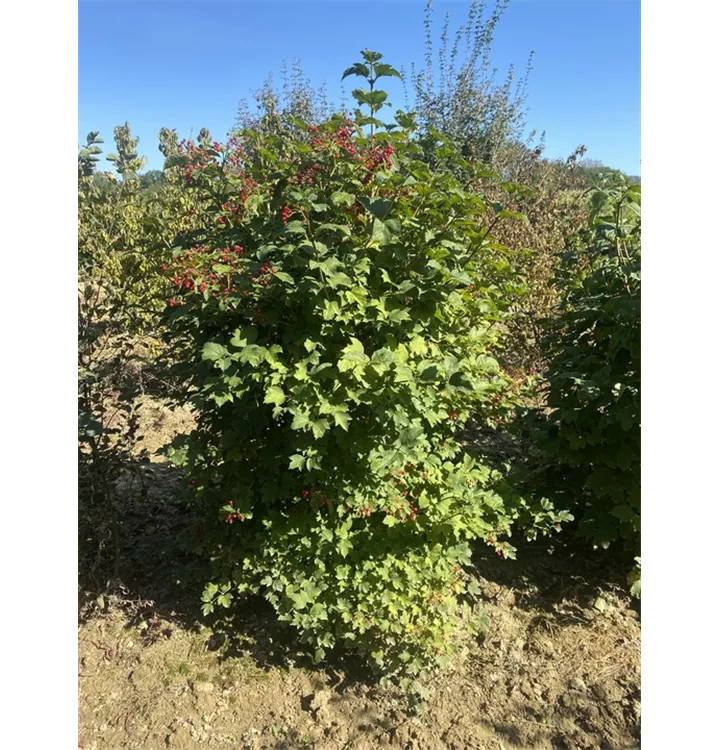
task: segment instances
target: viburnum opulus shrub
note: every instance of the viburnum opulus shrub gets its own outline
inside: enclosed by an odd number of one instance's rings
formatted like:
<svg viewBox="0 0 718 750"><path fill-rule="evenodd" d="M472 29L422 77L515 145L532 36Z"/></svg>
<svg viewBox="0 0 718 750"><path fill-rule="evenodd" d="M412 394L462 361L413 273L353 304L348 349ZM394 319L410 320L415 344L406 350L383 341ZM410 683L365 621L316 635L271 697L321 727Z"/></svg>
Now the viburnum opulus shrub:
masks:
<svg viewBox="0 0 718 750"><path fill-rule="evenodd" d="M365 55L366 65L352 70L370 79L362 101L371 105L372 118L336 116L319 125L295 123L312 138L275 137L247 131L229 143L179 149L168 164L186 174L187 189L197 196L213 228L185 233L177 240L174 265L165 269L174 290L166 305L174 343L185 350L180 365L192 384L190 399L198 411L197 427L172 458L186 468L197 496L211 515L200 544L212 557L217 576L204 591L205 613L256 592L266 598L284 621L293 624L320 661L331 648L348 646L384 674L412 675L447 660L460 613L459 598L465 591L471 539L482 539L508 558L515 552L506 537L520 508L508 505L493 488L497 472L462 453L454 435L470 416L484 424L507 418L514 405L512 384L494 358L510 303L522 288L504 249L490 241L484 223L486 204L453 176L457 155L437 139L432 168L418 158L422 152L413 141L414 118L398 111L396 128L384 130L374 116L385 95L372 89L383 69Z"/></svg>
<svg viewBox="0 0 718 750"><path fill-rule="evenodd" d="M543 344L549 367L546 377L548 413L540 417L540 444L546 452L547 466L541 480L550 486L557 505L570 509L578 519L581 533L603 547L619 541L634 555L640 554L640 317L641 263L640 184L621 189L595 190L591 200L591 216L586 226L575 236L573 249L562 261L558 283L564 294L560 312Z"/></svg>

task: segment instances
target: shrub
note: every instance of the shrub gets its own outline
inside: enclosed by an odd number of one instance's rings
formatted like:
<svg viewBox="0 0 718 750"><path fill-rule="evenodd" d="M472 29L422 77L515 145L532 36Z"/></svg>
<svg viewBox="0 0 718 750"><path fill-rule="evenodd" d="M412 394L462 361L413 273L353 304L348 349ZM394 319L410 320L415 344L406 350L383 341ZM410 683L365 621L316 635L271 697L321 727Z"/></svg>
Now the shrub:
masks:
<svg viewBox="0 0 718 750"><path fill-rule="evenodd" d="M547 414L539 416L541 447L545 450L548 466L542 480L553 488L553 496L559 506L571 509L578 518L581 533L603 547L619 540L632 554L639 554L640 538L640 185L616 190L593 192L590 220L574 239L574 247L561 264L558 284L565 292L560 314L543 344L549 364L547 375Z"/></svg>
<svg viewBox="0 0 718 750"><path fill-rule="evenodd" d="M557 264L568 249L577 229L588 220L588 206L577 169L578 159L584 150L581 146L564 162L556 162L543 158L541 148L531 149L517 145L511 151L515 154L510 169L513 179L531 189L513 194L507 207L526 216L526 222L514 222L497 225L494 233L498 241L516 251L516 268L526 280L528 291L518 302L516 314L509 323L509 334L502 363L511 371L545 370L545 363L540 342L546 332L545 324L556 316L563 291L556 283Z"/></svg>
<svg viewBox="0 0 718 750"><path fill-rule="evenodd" d="M89 575L97 586L118 575L117 534L119 526L115 502L115 484L121 473L131 467L137 421L133 403L149 382L147 367L161 352L158 330L165 282L154 272L161 260L172 259L166 234L184 227L188 193L179 190L175 175L161 181L155 173L152 187L139 173L145 161L137 153L138 140L133 138L128 124L115 128L116 153L107 157L116 165L117 175L96 172L103 142L96 131L89 134L78 156L78 396L80 512L81 539L88 555L81 552L81 573L87 582ZM110 549L110 558L106 558L104 549Z"/></svg>
<svg viewBox="0 0 718 750"><path fill-rule="evenodd" d="M253 593L264 595L282 619L296 627L319 661L334 647L349 647L385 675L415 675L448 659L466 585L463 568L470 560L469 540L482 538L506 558L514 554L507 538L517 510L492 489L498 474L462 453L454 435L469 417L491 425L509 416L515 391L493 356L501 343L500 325L522 287L505 249L487 237L486 204L455 177L457 169L473 169L434 133L433 167L421 160L413 116L399 111L396 127L384 129L376 115L387 95L374 89L376 78L397 73L375 53L364 51L364 60L345 72L369 79L369 89L354 92L371 114L351 119L338 115L316 126L295 119L298 137L247 131L226 145L189 146L169 159L167 167L182 170L210 228L181 235L169 274L176 290L167 302L171 342L184 351L181 369L192 382L190 398L198 413L197 428L172 456L187 472L210 517L200 548L211 555L217 575L204 591L205 613Z"/></svg>

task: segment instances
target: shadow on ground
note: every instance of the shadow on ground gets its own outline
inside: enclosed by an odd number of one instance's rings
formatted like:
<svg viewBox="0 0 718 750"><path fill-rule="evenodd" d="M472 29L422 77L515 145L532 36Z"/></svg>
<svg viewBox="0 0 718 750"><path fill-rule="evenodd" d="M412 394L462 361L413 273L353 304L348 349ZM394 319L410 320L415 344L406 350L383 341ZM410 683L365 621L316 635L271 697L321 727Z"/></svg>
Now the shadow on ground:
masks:
<svg viewBox="0 0 718 750"><path fill-rule="evenodd" d="M625 595L625 569L608 553L588 550L564 533L551 543L518 544L518 560L500 560L492 549L477 546L473 560L487 622L482 636L465 641L466 650L454 667L436 678L422 716L411 715L403 694L373 684L357 664L347 659L316 666L298 644L295 632L279 623L269 605L258 597L241 602L226 620L202 617L200 595L209 574L203 561L188 549L197 517L182 488L181 474L167 463L136 464L118 483L115 510L118 521L118 576L106 587L115 560L107 535L106 508L81 515L80 563L80 747L97 750L107 747L269 750L312 748L316 750L428 750L516 750L520 748L636 748L640 741L640 631L638 606Z"/></svg>

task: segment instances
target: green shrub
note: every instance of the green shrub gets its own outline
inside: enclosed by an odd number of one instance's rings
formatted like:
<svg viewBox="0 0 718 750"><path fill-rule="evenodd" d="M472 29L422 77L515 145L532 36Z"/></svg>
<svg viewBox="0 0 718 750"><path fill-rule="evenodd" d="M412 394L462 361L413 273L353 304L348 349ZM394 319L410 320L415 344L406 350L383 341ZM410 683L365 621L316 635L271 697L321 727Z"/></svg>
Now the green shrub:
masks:
<svg viewBox="0 0 718 750"><path fill-rule="evenodd" d="M384 129L375 115L385 102L385 92L373 90L377 77L397 74L374 53L364 52L364 60L345 72L368 78L370 87L354 93L372 112L351 120L338 115L316 126L295 120L300 136L246 132L223 147L187 144L167 164L182 171L211 228L182 234L168 273L176 291L167 302L171 342L184 352L181 368L193 384L189 398L198 411L197 428L172 457L185 467L210 517L201 547L212 557L217 575L204 591L205 613L253 592L264 596L314 650L318 661L333 647L349 647L384 675L414 675L448 659L461 609L457 597L467 590L463 568L470 560L469 540L482 538L508 558L515 550L506 540L517 510L493 490L498 474L462 453L454 435L469 417L491 425L507 417L514 405L514 391L494 356L501 343L500 325L523 286L512 268L507 251L487 237L485 202L456 179L457 167L473 169L434 134L434 167L421 160L412 116L398 111L396 128Z"/></svg>
<svg viewBox="0 0 718 750"><path fill-rule="evenodd" d="M155 273L162 260L171 261L171 246L166 235L185 226L191 196L179 188L176 174L160 181L155 173L152 189L139 173L145 161L137 153L138 139L132 137L128 123L114 129L116 152L107 157L116 165L117 175L96 172L103 142L94 131L78 154L78 394L80 525L83 548L80 555L81 576L95 579L92 585L101 585L118 574L117 533L119 526L114 498L116 481L121 473L132 467L137 423L134 405L136 397L155 382L148 376L147 367L162 351L158 331L165 295L161 290L169 284ZM105 551L114 548L114 559L105 559Z"/></svg>
<svg viewBox="0 0 718 750"><path fill-rule="evenodd" d="M540 417L541 443L549 463L543 479L551 485L558 505L571 509L579 520L581 533L603 547L620 540L631 553L639 553L640 539L640 185L618 190L596 190L592 197L590 222L576 236L573 250L566 256L560 270L559 287L565 291L560 313L544 343L549 363L547 397L548 414Z"/></svg>

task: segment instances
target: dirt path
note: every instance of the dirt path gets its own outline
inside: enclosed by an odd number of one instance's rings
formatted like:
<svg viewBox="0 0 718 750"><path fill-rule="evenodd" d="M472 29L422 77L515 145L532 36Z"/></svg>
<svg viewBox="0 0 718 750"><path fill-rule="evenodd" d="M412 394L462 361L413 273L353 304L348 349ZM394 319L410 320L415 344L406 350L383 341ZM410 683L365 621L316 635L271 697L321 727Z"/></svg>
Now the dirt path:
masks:
<svg viewBox="0 0 718 750"><path fill-rule="evenodd" d="M213 652L212 633L206 628L197 631L150 610L134 621L120 610L91 619L79 628L80 747L102 750L113 748L243 748L254 750L307 747L315 750L393 748L431 750L538 748L637 748L640 719L640 629L637 617L624 598L584 588L575 592L576 599L540 600L530 582L514 587L483 578L484 591L489 600L483 614L489 623L486 635L475 642L454 671L445 675L433 686L434 695L422 716L412 717L401 695L367 684L342 685L336 676L325 671L262 665L271 660L250 626L246 632L247 652L230 657L221 649ZM582 595L602 594L591 607L581 604Z"/></svg>

